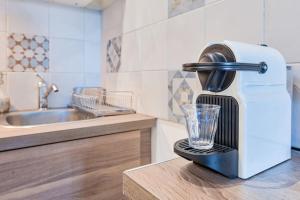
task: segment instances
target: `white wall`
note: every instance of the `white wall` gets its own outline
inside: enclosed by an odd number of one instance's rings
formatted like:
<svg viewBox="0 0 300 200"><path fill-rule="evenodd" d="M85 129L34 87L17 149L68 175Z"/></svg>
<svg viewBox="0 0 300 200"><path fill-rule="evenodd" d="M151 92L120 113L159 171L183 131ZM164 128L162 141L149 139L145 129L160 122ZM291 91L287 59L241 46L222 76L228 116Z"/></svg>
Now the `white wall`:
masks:
<svg viewBox="0 0 300 200"><path fill-rule="evenodd" d="M8 53L7 37L12 33L44 36L49 39L49 71L39 73L49 82L56 83L60 89L60 93L51 94L49 98L49 107L65 107L69 102L72 88L76 86L100 86L101 62L101 12L97 11L60 5L51 4L46 1L34 0L0 0L0 72L5 80L1 87L11 97L12 109L16 110L33 109L37 108L37 81L33 71L19 72L14 72L7 67Z"/></svg>
<svg viewBox="0 0 300 200"><path fill-rule="evenodd" d="M298 37L300 29L296 19L300 18L300 6L297 0L280 1L262 0L217 0L205 1L204 6L168 19L168 0L119 0L103 12L103 52L105 52L107 41L112 38L122 34L122 63L119 73L104 73L104 83L106 87L115 90L133 90L139 98L137 109L139 112L155 116L159 118L157 126L154 131L153 142L154 149L153 156L153 162L166 160L175 156L172 152L172 146L177 139L187 137L184 126L168 121L168 72L174 70L181 70L181 65L184 63L197 61L202 48L206 43L214 41L233 40L257 44L264 43L279 49L283 53L289 64L300 63L300 57L298 47L300 41ZM105 62L105 53L103 53L103 66L108 66Z"/></svg>

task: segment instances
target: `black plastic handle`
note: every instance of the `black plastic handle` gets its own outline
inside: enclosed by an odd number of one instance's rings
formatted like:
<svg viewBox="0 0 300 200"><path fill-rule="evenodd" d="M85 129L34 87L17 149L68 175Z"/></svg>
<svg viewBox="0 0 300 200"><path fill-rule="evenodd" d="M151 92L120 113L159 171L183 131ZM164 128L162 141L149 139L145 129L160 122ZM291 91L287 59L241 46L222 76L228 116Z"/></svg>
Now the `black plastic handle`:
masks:
<svg viewBox="0 0 300 200"><path fill-rule="evenodd" d="M191 63L183 64L183 70L186 71L192 72L205 71L213 71L217 70L226 71L256 71L262 74L264 74L268 69L267 63L263 62L257 64L249 63L224 62L210 62L212 63L206 62L208 63Z"/></svg>

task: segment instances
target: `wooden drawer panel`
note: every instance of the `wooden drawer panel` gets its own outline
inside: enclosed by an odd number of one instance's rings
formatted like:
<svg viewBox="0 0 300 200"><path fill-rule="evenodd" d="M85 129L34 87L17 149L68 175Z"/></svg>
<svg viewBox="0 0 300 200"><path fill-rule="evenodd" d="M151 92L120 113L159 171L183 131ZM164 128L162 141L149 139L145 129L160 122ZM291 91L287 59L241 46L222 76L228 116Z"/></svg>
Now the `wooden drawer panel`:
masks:
<svg viewBox="0 0 300 200"><path fill-rule="evenodd" d="M149 156L145 151L145 146L149 147L149 141L145 138L141 141L141 134L151 134L145 130L141 132L137 131L115 134L85 139L53 144L11 151L0 153L0 199L43 199L41 200L53 199L118 199L122 198L122 173L124 170L139 166L141 163L145 164L150 161L149 158L142 158L142 155ZM150 137L145 135L146 138Z"/></svg>

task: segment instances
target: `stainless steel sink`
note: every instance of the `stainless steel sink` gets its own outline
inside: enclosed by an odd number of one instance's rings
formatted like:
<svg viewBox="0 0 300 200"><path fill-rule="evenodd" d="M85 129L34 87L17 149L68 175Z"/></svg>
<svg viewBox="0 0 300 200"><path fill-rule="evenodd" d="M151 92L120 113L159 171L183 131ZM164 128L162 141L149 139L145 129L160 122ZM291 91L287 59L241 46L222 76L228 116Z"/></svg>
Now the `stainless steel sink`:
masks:
<svg viewBox="0 0 300 200"><path fill-rule="evenodd" d="M4 120L5 121L10 125L15 126L26 126L39 125L56 123L63 122L68 122L75 121L92 119L97 118L93 115L85 112L83 112L73 109L57 109L53 110L39 111L26 112L22 112L12 113L5 115Z"/></svg>

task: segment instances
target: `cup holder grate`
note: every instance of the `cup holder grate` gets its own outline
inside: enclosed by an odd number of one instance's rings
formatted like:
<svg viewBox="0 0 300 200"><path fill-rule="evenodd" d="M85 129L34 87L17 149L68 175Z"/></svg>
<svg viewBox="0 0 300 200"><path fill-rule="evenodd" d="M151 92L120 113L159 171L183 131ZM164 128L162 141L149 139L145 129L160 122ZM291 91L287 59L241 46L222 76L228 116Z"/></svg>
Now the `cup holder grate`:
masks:
<svg viewBox="0 0 300 200"><path fill-rule="evenodd" d="M215 143L213 147L213 148L205 150L196 149L189 146L189 144L188 139L183 139L185 140L181 140L175 144L175 148L180 148L182 152L183 151L184 151L188 153L195 154L208 154L221 153L225 153L233 150L232 149L232 148L221 145Z"/></svg>
<svg viewBox="0 0 300 200"><path fill-rule="evenodd" d="M189 146L188 139L183 139L176 142L174 146L174 152L180 156L184 158L192 161L198 164L209 168L227 177L232 178L237 177L238 173L238 151L235 149L215 143L213 148L205 150L201 150L193 148Z"/></svg>

